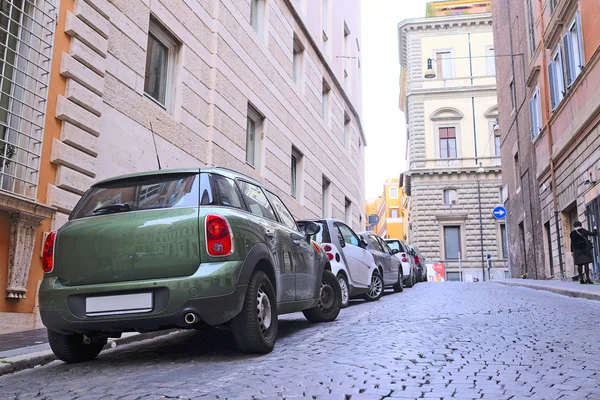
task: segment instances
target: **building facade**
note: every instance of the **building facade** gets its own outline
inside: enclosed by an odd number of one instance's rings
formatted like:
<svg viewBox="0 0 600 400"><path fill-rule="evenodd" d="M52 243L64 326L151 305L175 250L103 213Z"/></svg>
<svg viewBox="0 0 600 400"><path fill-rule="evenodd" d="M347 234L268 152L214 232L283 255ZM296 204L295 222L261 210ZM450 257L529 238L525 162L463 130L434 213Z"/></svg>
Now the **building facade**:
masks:
<svg viewBox="0 0 600 400"><path fill-rule="evenodd" d="M407 211L403 206L404 200L406 196L399 184L399 179L388 179L384 182L382 195L378 197L375 201L367 205L367 216L372 215L378 215L379 221L376 225L370 226L369 230L383 238L395 238L405 240L404 235L406 216L407 218Z"/></svg>
<svg viewBox="0 0 600 400"><path fill-rule="evenodd" d="M40 250L44 234L63 225L82 194L93 182L115 175L158 168L157 157L163 168L217 166L232 168L253 177L282 197L297 218L328 216L343 219L357 229L364 226L364 148L366 142L361 123L361 45L360 4L359 0L280 1L184 0L60 0L43 136L40 140L37 175L27 174L38 188L31 200L44 206L36 208L46 219L39 228L23 228L33 236L31 255L21 257L28 275L20 280L26 288L26 299L0 299L0 312L32 328L38 282L42 279ZM0 210L0 235L6 236L10 228L11 214ZM14 269L7 256L0 259L0 276ZM2 186L9 196L24 195Z"/></svg>
<svg viewBox="0 0 600 400"><path fill-rule="evenodd" d="M536 254L536 258L543 260L544 270L538 272L538 277L569 279L577 274L570 248L570 234L574 220L580 220L588 230L597 225L600 218L600 96L596 89L600 71L600 3L590 0L527 0L523 8L523 2L502 0L494 4L495 39L504 46L513 42L513 47L504 47L507 53L523 53L523 61L516 62L516 68L507 63L498 65L499 71L509 83L509 76L514 76L515 85L520 84L518 104L525 105L515 110L510 100L515 91L505 84L500 89L501 129L503 134L518 120L523 127L518 134L521 148L515 149L513 143L502 146L503 160L513 171L514 181L507 178L509 205L511 196L518 197L518 189L535 203L539 201L541 210L537 211L535 207L523 210L526 217L539 222L540 228L535 231L534 250L543 249L543 254ZM595 246L596 261L600 253L597 240ZM599 276L597 260L594 275ZM517 156L525 148L525 156ZM510 25L515 29L501 29ZM522 160L532 157L533 162Z"/></svg>
<svg viewBox="0 0 600 400"><path fill-rule="evenodd" d="M417 246L428 261L446 263L447 280L488 279L487 260L489 254L492 261L492 278L502 278L508 271L505 221L494 219L492 210L501 203L501 191L502 181L498 132L494 129L498 117L492 24L491 13L478 13L405 20L398 25L401 71L400 107L407 117L408 170L403 178L403 184L410 199L409 222L409 242Z"/></svg>

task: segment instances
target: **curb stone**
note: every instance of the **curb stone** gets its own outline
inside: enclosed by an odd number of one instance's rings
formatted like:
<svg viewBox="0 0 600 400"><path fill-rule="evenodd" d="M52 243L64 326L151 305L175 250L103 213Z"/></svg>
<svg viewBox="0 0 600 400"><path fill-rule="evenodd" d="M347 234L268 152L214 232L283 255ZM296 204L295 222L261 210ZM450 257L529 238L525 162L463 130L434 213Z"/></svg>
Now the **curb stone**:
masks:
<svg viewBox="0 0 600 400"><path fill-rule="evenodd" d="M38 352L26 354L0 359L0 376L17 372L27 369L39 367L58 359L51 350L46 350ZM124 333L124 337L116 339L110 339L105 346L104 351L120 345L139 342L175 333L180 331L176 329L168 330L142 334L138 333Z"/></svg>
<svg viewBox="0 0 600 400"><path fill-rule="evenodd" d="M583 292L575 290L555 287L545 286L534 284L523 283L517 282L496 281L493 283L509 286L515 286L528 288L538 290L548 291L553 293L575 298L581 298L591 300L600 301L600 293L595 293Z"/></svg>

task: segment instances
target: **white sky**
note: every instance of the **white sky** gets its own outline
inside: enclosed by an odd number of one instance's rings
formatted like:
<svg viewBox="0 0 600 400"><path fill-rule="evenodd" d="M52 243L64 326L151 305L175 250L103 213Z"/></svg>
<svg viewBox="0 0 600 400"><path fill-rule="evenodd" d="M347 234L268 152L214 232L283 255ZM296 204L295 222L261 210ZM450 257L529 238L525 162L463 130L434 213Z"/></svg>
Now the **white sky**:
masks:
<svg viewBox="0 0 600 400"><path fill-rule="evenodd" d="M405 115L398 109L399 97L399 66L397 24L404 19L424 17L427 0L361 0L362 44L361 42L363 74L363 106L362 119L367 141L366 151L366 199L370 201L382 193L384 179L397 178L406 168L405 154L406 132Z"/></svg>

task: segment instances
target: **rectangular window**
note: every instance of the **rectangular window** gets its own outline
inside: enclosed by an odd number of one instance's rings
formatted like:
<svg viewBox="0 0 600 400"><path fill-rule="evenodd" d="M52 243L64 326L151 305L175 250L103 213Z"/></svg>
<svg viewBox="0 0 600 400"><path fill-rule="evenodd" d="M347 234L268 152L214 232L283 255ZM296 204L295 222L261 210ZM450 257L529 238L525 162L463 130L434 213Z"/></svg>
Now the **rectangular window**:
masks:
<svg viewBox="0 0 600 400"><path fill-rule="evenodd" d="M250 19L251 25L256 32L260 35L262 34L264 23L265 4L265 0L251 0L251 15Z"/></svg>
<svg viewBox="0 0 600 400"><path fill-rule="evenodd" d="M452 205L456 204L457 198L457 191L454 189L447 189L443 191L444 197L444 204L447 205Z"/></svg>
<svg viewBox="0 0 600 400"><path fill-rule="evenodd" d="M398 209L396 208L391 208L390 211L390 218L398 218Z"/></svg>
<svg viewBox="0 0 600 400"><path fill-rule="evenodd" d="M495 76L496 74L495 59L495 52L493 47L490 47L486 48L486 65L487 75L491 76Z"/></svg>
<svg viewBox="0 0 600 400"><path fill-rule="evenodd" d="M549 0L551 14L553 12L556 6L556 1L558 0Z"/></svg>
<svg viewBox="0 0 600 400"><path fill-rule="evenodd" d="M579 12L577 12L574 19L569 28L568 32L564 35L563 40L565 55L565 66L567 82L567 86L570 87L582 70L584 65L583 42L581 32L581 25Z"/></svg>
<svg viewBox="0 0 600 400"><path fill-rule="evenodd" d="M391 187L390 190L390 198L397 199L398 197L398 188L394 187Z"/></svg>
<svg viewBox="0 0 600 400"><path fill-rule="evenodd" d="M505 224L501 224L500 227L501 238L502 254L502 258L504 259L508 259L508 242L506 226Z"/></svg>
<svg viewBox="0 0 600 400"><path fill-rule="evenodd" d="M520 173L520 169L519 156L517 151L514 156L514 170L515 182L515 186L517 189L520 188L520 180L521 176Z"/></svg>
<svg viewBox="0 0 600 400"><path fill-rule="evenodd" d="M532 0L526 0L527 14L527 22L528 36L529 42L530 54L534 54L536 46L535 35L534 22L533 15Z"/></svg>
<svg viewBox="0 0 600 400"><path fill-rule="evenodd" d="M512 79L509 85L511 98L511 105L513 110L515 109L516 105L516 92L514 82Z"/></svg>
<svg viewBox="0 0 600 400"><path fill-rule="evenodd" d="M435 56L436 58L437 78L441 79L453 78L452 67L451 52L437 52Z"/></svg>
<svg viewBox="0 0 600 400"><path fill-rule="evenodd" d="M322 218L328 218L330 213L329 209L330 209L331 186L331 182L324 176L322 178Z"/></svg>
<svg viewBox="0 0 600 400"><path fill-rule="evenodd" d="M330 93L331 89L329 85L326 81L327 80L323 79L322 86L322 116L324 120L329 120L330 100Z"/></svg>
<svg viewBox="0 0 600 400"><path fill-rule="evenodd" d="M501 132L498 128L493 130L494 138L494 144L495 156L501 157Z"/></svg>
<svg viewBox="0 0 600 400"><path fill-rule="evenodd" d="M550 85L550 90L552 110L553 110L559 105L563 98L565 93L564 75L562 57L561 46L559 44L556 50L553 54L551 62L548 65L548 73Z"/></svg>
<svg viewBox="0 0 600 400"><path fill-rule="evenodd" d="M292 147L291 162L291 194L294 198L299 199L300 195L299 185L301 180L302 166L302 161L303 155L294 147Z"/></svg>
<svg viewBox="0 0 600 400"><path fill-rule="evenodd" d="M554 276L554 269L552 249L552 237L551 233L550 222L546 222L544 225L545 234L547 243L548 255L549 258L550 276Z"/></svg>
<svg viewBox="0 0 600 400"><path fill-rule="evenodd" d="M349 84L350 80L349 78L351 62L350 55L351 57L351 42L350 31L345 21L344 22L344 27L343 50L343 54L344 84L345 89L348 91L350 90Z"/></svg>
<svg viewBox="0 0 600 400"><path fill-rule="evenodd" d="M347 198L345 198L345 220L346 224L351 225L352 219L352 201Z"/></svg>
<svg viewBox="0 0 600 400"><path fill-rule="evenodd" d="M303 73L303 64L304 48L301 42L298 37L294 34L293 53L293 79L297 84L302 85Z"/></svg>
<svg viewBox="0 0 600 400"><path fill-rule="evenodd" d="M255 108L248 104L246 140L246 162L257 170L259 166L262 133L262 129L263 117Z"/></svg>
<svg viewBox="0 0 600 400"><path fill-rule="evenodd" d="M344 132L343 143L345 148L347 149L350 142L350 138L351 130L350 131L351 123L351 119L349 115L345 112L344 115Z"/></svg>
<svg viewBox="0 0 600 400"><path fill-rule="evenodd" d="M458 260L460 255L460 226L444 226L444 230L445 258L447 260Z"/></svg>
<svg viewBox="0 0 600 400"><path fill-rule="evenodd" d="M541 130L541 107L539 93L539 89L537 85L530 101L530 109L531 137L534 141L538 136Z"/></svg>
<svg viewBox="0 0 600 400"><path fill-rule="evenodd" d="M151 16L150 20L147 47L144 89L145 94L154 101L169 112L173 112L173 100L176 80L175 77L177 55L180 44L165 27Z"/></svg>
<svg viewBox="0 0 600 400"><path fill-rule="evenodd" d="M451 158L457 158L456 135L456 128L452 127L445 127L443 128L439 128L440 152L440 158L444 159Z"/></svg>

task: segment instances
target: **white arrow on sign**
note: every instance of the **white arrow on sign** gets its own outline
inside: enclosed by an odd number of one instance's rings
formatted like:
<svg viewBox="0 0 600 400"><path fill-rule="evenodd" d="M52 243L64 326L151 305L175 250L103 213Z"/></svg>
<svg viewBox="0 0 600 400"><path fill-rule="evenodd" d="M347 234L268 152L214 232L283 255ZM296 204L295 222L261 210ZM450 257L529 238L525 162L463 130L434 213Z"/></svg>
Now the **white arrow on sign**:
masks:
<svg viewBox="0 0 600 400"><path fill-rule="evenodd" d="M503 209L496 209L498 210L494 210L494 215L500 218L504 217L506 213Z"/></svg>

